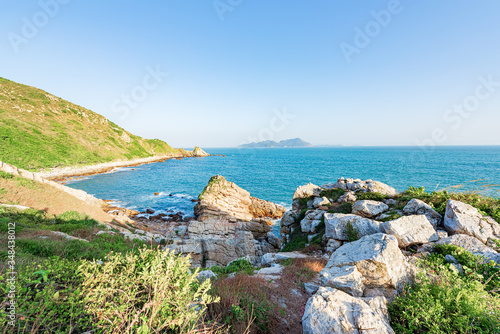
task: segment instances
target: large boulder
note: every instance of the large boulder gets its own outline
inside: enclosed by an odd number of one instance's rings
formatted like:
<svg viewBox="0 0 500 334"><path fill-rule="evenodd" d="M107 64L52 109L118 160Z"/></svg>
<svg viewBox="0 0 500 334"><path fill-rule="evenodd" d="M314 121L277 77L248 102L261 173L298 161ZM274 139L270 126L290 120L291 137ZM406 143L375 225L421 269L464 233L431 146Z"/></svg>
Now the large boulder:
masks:
<svg viewBox="0 0 500 334"><path fill-rule="evenodd" d="M211 155L207 153L199 147L197 146L193 149L192 154L195 157L204 157L209 156Z"/></svg>
<svg viewBox="0 0 500 334"><path fill-rule="evenodd" d="M464 234L472 236L480 240L481 242L486 243L489 238L493 236L493 229L488 219L482 216L476 208L468 204L453 200L449 200L447 204L446 212L444 220L444 225L447 231L451 234Z"/></svg>
<svg viewBox="0 0 500 334"><path fill-rule="evenodd" d="M389 207L386 203L370 200L359 200L354 203L352 207L352 213L369 218L375 217L389 209Z"/></svg>
<svg viewBox="0 0 500 334"><path fill-rule="evenodd" d="M348 293L353 296L362 297L365 289L364 283L364 278L362 274L357 270L356 266L348 265L349 266L336 267L332 267L321 271L320 276L322 286L335 288L343 291Z"/></svg>
<svg viewBox="0 0 500 334"><path fill-rule="evenodd" d="M249 221L256 218L281 218L286 211L284 207L270 202L251 197L249 192L241 188L235 184L226 180L223 176L217 175L210 179L208 184L199 196L199 200L194 210L197 220L203 221L211 218L224 219L234 222L239 221Z"/></svg>
<svg viewBox="0 0 500 334"><path fill-rule="evenodd" d="M293 200L297 199L310 197L313 196L319 196L319 195L323 189L323 188L320 187L311 183L306 184L308 185L299 186L295 191L293 196Z"/></svg>
<svg viewBox="0 0 500 334"><path fill-rule="evenodd" d="M418 199L414 199L410 200L404 208L403 212L408 215L425 215L434 228L438 226L442 219L442 216L437 212L428 204Z"/></svg>
<svg viewBox="0 0 500 334"><path fill-rule="evenodd" d="M398 194L397 190L383 183L378 181L343 178L339 178L337 182L334 184L325 185L324 187L329 189L338 188L342 189L346 191L375 192L390 196L394 196Z"/></svg>
<svg viewBox="0 0 500 334"><path fill-rule="evenodd" d="M485 245L479 240L474 237L468 235L462 234L456 234L446 238L440 240L435 244L450 244L464 248L467 251L480 256L484 256L488 259L500 263L500 254L493 249Z"/></svg>
<svg viewBox="0 0 500 334"><path fill-rule="evenodd" d="M369 288L399 288L408 278L408 267L404 256L398 246L398 241L394 236L380 233L365 236L359 240L345 244L336 250L331 256L327 264L320 274L329 273L330 278L336 275L337 270L332 267L338 267L355 266L357 270L363 277L363 285Z"/></svg>
<svg viewBox="0 0 500 334"><path fill-rule="evenodd" d="M324 215L325 229L326 227L325 236L326 239L333 239L347 241L349 240L349 236L347 232L348 228L348 223L350 223L354 230L357 231L357 237L360 238L369 235L381 232L380 226L380 222L365 218L352 214L330 213L325 213Z"/></svg>
<svg viewBox="0 0 500 334"><path fill-rule="evenodd" d="M440 238L425 215L413 215L411 216L406 216L390 221L385 222L381 224L382 230L386 233L395 236L398 241L399 247L406 247L415 244L422 244L436 241Z"/></svg>
<svg viewBox="0 0 500 334"><path fill-rule="evenodd" d="M315 295L310 298L307 303L302 320L304 334L322 334L329 333L342 334L347 333L358 334L393 334L394 332L389 323L387 307L387 300L383 297L357 298L349 295L339 290L331 288L320 287Z"/></svg>

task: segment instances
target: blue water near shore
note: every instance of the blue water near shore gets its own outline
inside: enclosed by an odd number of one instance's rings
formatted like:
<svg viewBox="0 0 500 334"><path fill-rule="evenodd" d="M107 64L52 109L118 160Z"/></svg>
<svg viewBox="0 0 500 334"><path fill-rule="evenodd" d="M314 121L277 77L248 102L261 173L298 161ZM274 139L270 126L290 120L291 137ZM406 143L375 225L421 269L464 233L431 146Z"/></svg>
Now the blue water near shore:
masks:
<svg viewBox="0 0 500 334"><path fill-rule="evenodd" d="M159 212L180 211L188 215L192 215L194 204L191 200L196 199L213 175L219 174L250 192L253 196L291 207L293 193L298 186L311 182L319 185L334 182L340 177L344 177L379 180L392 186L402 192L410 186L422 186L431 191L457 185L464 185L459 190L479 190L484 194L497 197L500 181L500 146L488 147L439 147L427 150L416 147L372 147L304 148L242 149L226 148L206 149L207 153L227 155L226 157L216 156L197 158L173 159L162 162L127 168L121 168L114 172L88 177L82 180L69 182L68 186L83 190L99 198L113 200L120 206L138 210L152 209ZM486 184L497 185L496 187L481 187ZM160 196L155 196L154 192L159 192Z"/></svg>

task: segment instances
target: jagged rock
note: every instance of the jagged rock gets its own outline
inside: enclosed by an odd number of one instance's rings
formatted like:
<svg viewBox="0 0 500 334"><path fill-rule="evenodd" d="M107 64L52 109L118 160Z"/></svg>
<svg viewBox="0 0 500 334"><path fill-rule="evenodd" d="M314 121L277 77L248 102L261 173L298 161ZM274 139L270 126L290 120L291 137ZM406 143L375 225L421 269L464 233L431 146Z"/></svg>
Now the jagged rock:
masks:
<svg viewBox="0 0 500 334"><path fill-rule="evenodd" d="M318 208L322 206L330 205L331 204L327 197L318 197L313 200L313 207Z"/></svg>
<svg viewBox="0 0 500 334"><path fill-rule="evenodd" d="M322 286L332 287L343 291L348 293L353 296L359 297L363 296L363 294L365 287L363 283L364 279L363 275L357 270L356 266L349 266L336 267L332 267L324 269L320 272L320 277Z"/></svg>
<svg viewBox="0 0 500 334"><path fill-rule="evenodd" d="M347 192L341 196L340 197L337 201L337 202L342 203L352 203L356 202L357 198L354 191L349 191Z"/></svg>
<svg viewBox="0 0 500 334"><path fill-rule="evenodd" d="M292 211L288 211L282 216L280 224L282 226L288 226L292 225L295 221L296 217L296 214Z"/></svg>
<svg viewBox="0 0 500 334"><path fill-rule="evenodd" d="M434 228L438 226L442 219L442 216L437 212L428 204L418 199L414 199L410 200L404 208L403 212L408 215L425 215Z"/></svg>
<svg viewBox="0 0 500 334"><path fill-rule="evenodd" d="M268 232L267 235L267 242L275 248L278 249L282 248L281 247L281 239L278 238L274 233L270 232Z"/></svg>
<svg viewBox="0 0 500 334"><path fill-rule="evenodd" d="M307 303L302 320L304 334L319 334L332 333L339 334L350 333L355 334L359 333L368 334L393 334L394 332L390 326L388 321L387 300L383 297L357 298L349 295L339 290L331 288L320 287L315 295L310 298Z"/></svg>
<svg viewBox="0 0 500 334"><path fill-rule="evenodd" d="M329 189L338 188L342 189L346 191L350 191L373 192L377 192L386 195L390 196L394 196L399 193L393 188L381 182L377 181L369 180L351 179L339 178L335 184L331 185L324 186Z"/></svg>
<svg viewBox="0 0 500 334"><path fill-rule="evenodd" d="M305 217L300 223L301 229L303 233L316 233L316 227L321 223L321 219L324 215L324 211L320 210L311 210L307 212L306 213Z"/></svg>
<svg viewBox="0 0 500 334"><path fill-rule="evenodd" d="M413 244L421 244L436 241L440 238L425 215L414 215L412 216L405 216L392 221L385 222L381 224L381 228L385 233L393 235L397 238L399 247L406 247Z"/></svg>
<svg viewBox="0 0 500 334"><path fill-rule="evenodd" d="M325 239L332 239L348 241L349 237L347 233L347 223L350 222L353 228L358 231L357 235L359 239L364 236L381 232L380 226L380 222L358 216L353 214L326 213L324 215L324 220L326 229L325 234Z"/></svg>
<svg viewBox="0 0 500 334"><path fill-rule="evenodd" d="M361 200L355 202L352 207L352 213L369 218L372 218L388 210L389 206L385 203L371 200Z"/></svg>
<svg viewBox="0 0 500 334"><path fill-rule="evenodd" d="M468 235L462 234L456 234L446 238L440 240L435 244L450 244L464 248L467 251L477 255L483 256L500 264L500 254L493 249L485 245L481 241L474 237Z"/></svg>
<svg viewBox="0 0 500 334"><path fill-rule="evenodd" d="M198 220L202 221L210 218L223 219L235 222L238 221L249 221L255 218L261 218L265 217L274 218L281 218L287 209L283 207L270 202L258 199L250 196L249 192L228 181L223 176L217 175L210 179L209 183L200 195L199 200L195 207L195 214Z"/></svg>
<svg viewBox="0 0 500 334"><path fill-rule="evenodd" d="M319 196L319 195L323 189L320 187L311 183L306 184L308 185L299 186L295 191L293 196L293 200L301 198L305 198L313 196Z"/></svg>
<svg viewBox="0 0 500 334"><path fill-rule="evenodd" d="M365 236L359 240L345 244L336 250L331 256L326 266L322 271L327 272L333 267L355 266L364 278L363 282L366 287L373 288L381 288L386 287L393 288L397 288L408 279L408 270L405 258L398 246L397 240L394 236L380 233Z"/></svg>
<svg viewBox="0 0 500 334"><path fill-rule="evenodd" d="M464 234L472 236L480 240L481 242L486 243L488 239L493 235L493 229L488 218L484 218L478 211L477 209L470 205L454 200L449 200L447 204L446 212L444 220L444 225L449 234Z"/></svg>
<svg viewBox="0 0 500 334"><path fill-rule="evenodd" d="M329 239L326 245L326 251L330 253L332 253L336 250L343 245L343 242L338 240L333 239Z"/></svg>

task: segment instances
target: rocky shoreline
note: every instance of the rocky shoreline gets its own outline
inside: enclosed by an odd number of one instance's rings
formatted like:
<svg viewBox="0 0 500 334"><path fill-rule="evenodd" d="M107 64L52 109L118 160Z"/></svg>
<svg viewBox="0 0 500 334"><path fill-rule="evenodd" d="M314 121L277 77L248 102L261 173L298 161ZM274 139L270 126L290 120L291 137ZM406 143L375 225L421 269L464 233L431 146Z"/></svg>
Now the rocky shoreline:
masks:
<svg viewBox="0 0 500 334"><path fill-rule="evenodd" d="M170 159L176 159L192 157L205 157L210 155L197 146L193 151L182 150L182 154L169 154L136 159L132 160L116 161L92 165L73 167L63 167L39 171L37 174L44 179L62 182L74 177L82 177L99 174L110 172L117 168L124 167L132 167L150 163L161 162Z"/></svg>

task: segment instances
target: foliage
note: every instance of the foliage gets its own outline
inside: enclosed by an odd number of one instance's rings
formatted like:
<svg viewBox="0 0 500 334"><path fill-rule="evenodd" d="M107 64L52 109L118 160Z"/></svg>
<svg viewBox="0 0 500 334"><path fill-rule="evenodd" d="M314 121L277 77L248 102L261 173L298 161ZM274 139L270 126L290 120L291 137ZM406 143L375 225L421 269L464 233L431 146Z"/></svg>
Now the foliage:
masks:
<svg viewBox="0 0 500 334"><path fill-rule="evenodd" d="M274 302L272 297L272 291L268 283L261 277L242 274L238 274L231 278L219 279L214 282L211 292L212 295L220 297L220 303L213 303L208 306L208 311L207 315L209 320L222 322L226 324L229 332L237 334L250 332L251 333L272 333L279 320L279 316L281 309L275 300Z"/></svg>
<svg viewBox="0 0 500 334"><path fill-rule="evenodd" d="M256 269L246 258L242 258L231 262L228 266L214 266L209 269L218 275L228 275L234 273L244 273L248 275L253 275L253 274Z"/></svg>
<svg viewBox="0 0 500 334"><path fill-rule="evenodd" d="M348 239L349 242L355 241L359 239L359 233L358 229L354 228L352 224L352 222L348 221L346 224L346 232Z"/></svg>
<svg viewBox="0 0 500 334"><path fill-rule="evenodd" d="M395 220L401 217L403 217L395 211L390 211L392 212L385 213L389 216L388 217L380 219L377 219L382 222L383 222Z"/></svg>
<svg viewBox="0 0 500 334"><path fill-rule="evenodd" d="M382 201L385 199L391 198L390 197L390 196L376 192L357 192L356 194L357 200L367 200Z"/></svg>
<svg viewBox="0 0 500 334"><path fill-rule="evenodd" d="M22 333L36 332L55 333L83 332L92 330L97 333L158 333L162 332L183 333L193 329L208 304L217 300L208 294L210 287L210 280L200 284L197 279L197 271L189 270L189 258L179 256L157 249L141 248L138 253L109 253L105 262L81 260L72 261L57 257L42 260L39 264L30 263L18 269L18 282L16 286L17 310L18 317L16 327ZM6 301L8 288L5 274L0 276L0 301ZM0 327L7 328L7 321L5 309L0 311ZM1 303L3 309L6 303Z"/></svg>
<svg viewBox="0 0 500 334"><path fill-rule="evenodd" d="M352 203L343 203L335 207L330 208L328 211L328 213L339 213L348 214L352 213Z"/></svg>
<svg viewBox="0 0 500 334"><path fill-rule="evenodd" d="M198 270L190 270L190 258L176 255L172 252L142 248L138 254L130 253L124 256L120 254L109 253L104 263L95 261L91 262L82 262L79 268L83 281L81 288L85 293L84 298L86 309L97 321L97 327L107 332L134 333L140 333L161 332L165 330L174 330L178 332L185 333L194 329L199 318L206 308L207 304L218 301L207 293L211 287L209 279L199 283L197 278Z"/></svg>
<svg viewBox="0 0 500 334"><path fill-rule="evenodd" d="M449 245L439 245L437 248L440 253L428 255L419 265L422 271L418 275L414 285L406 287L403 292L389 307L391 318L391 325L396 332L407 333L494 333L500 326L500 300L498 292L499 277L498 273L500 269L492 263L485 263L483 258L474 255L457 246ZM447 254L455 256L464 269L465 275L460 274L451 269L452 264L446 263L445 258Z"/></svg>
<svg viewBox="0 0 500 334"><path fill-rule="evenodd" d="M6 179L10 179L14 178L14 175L11 174L3 171L1 169L0 172L0 178Z"/></svg>

